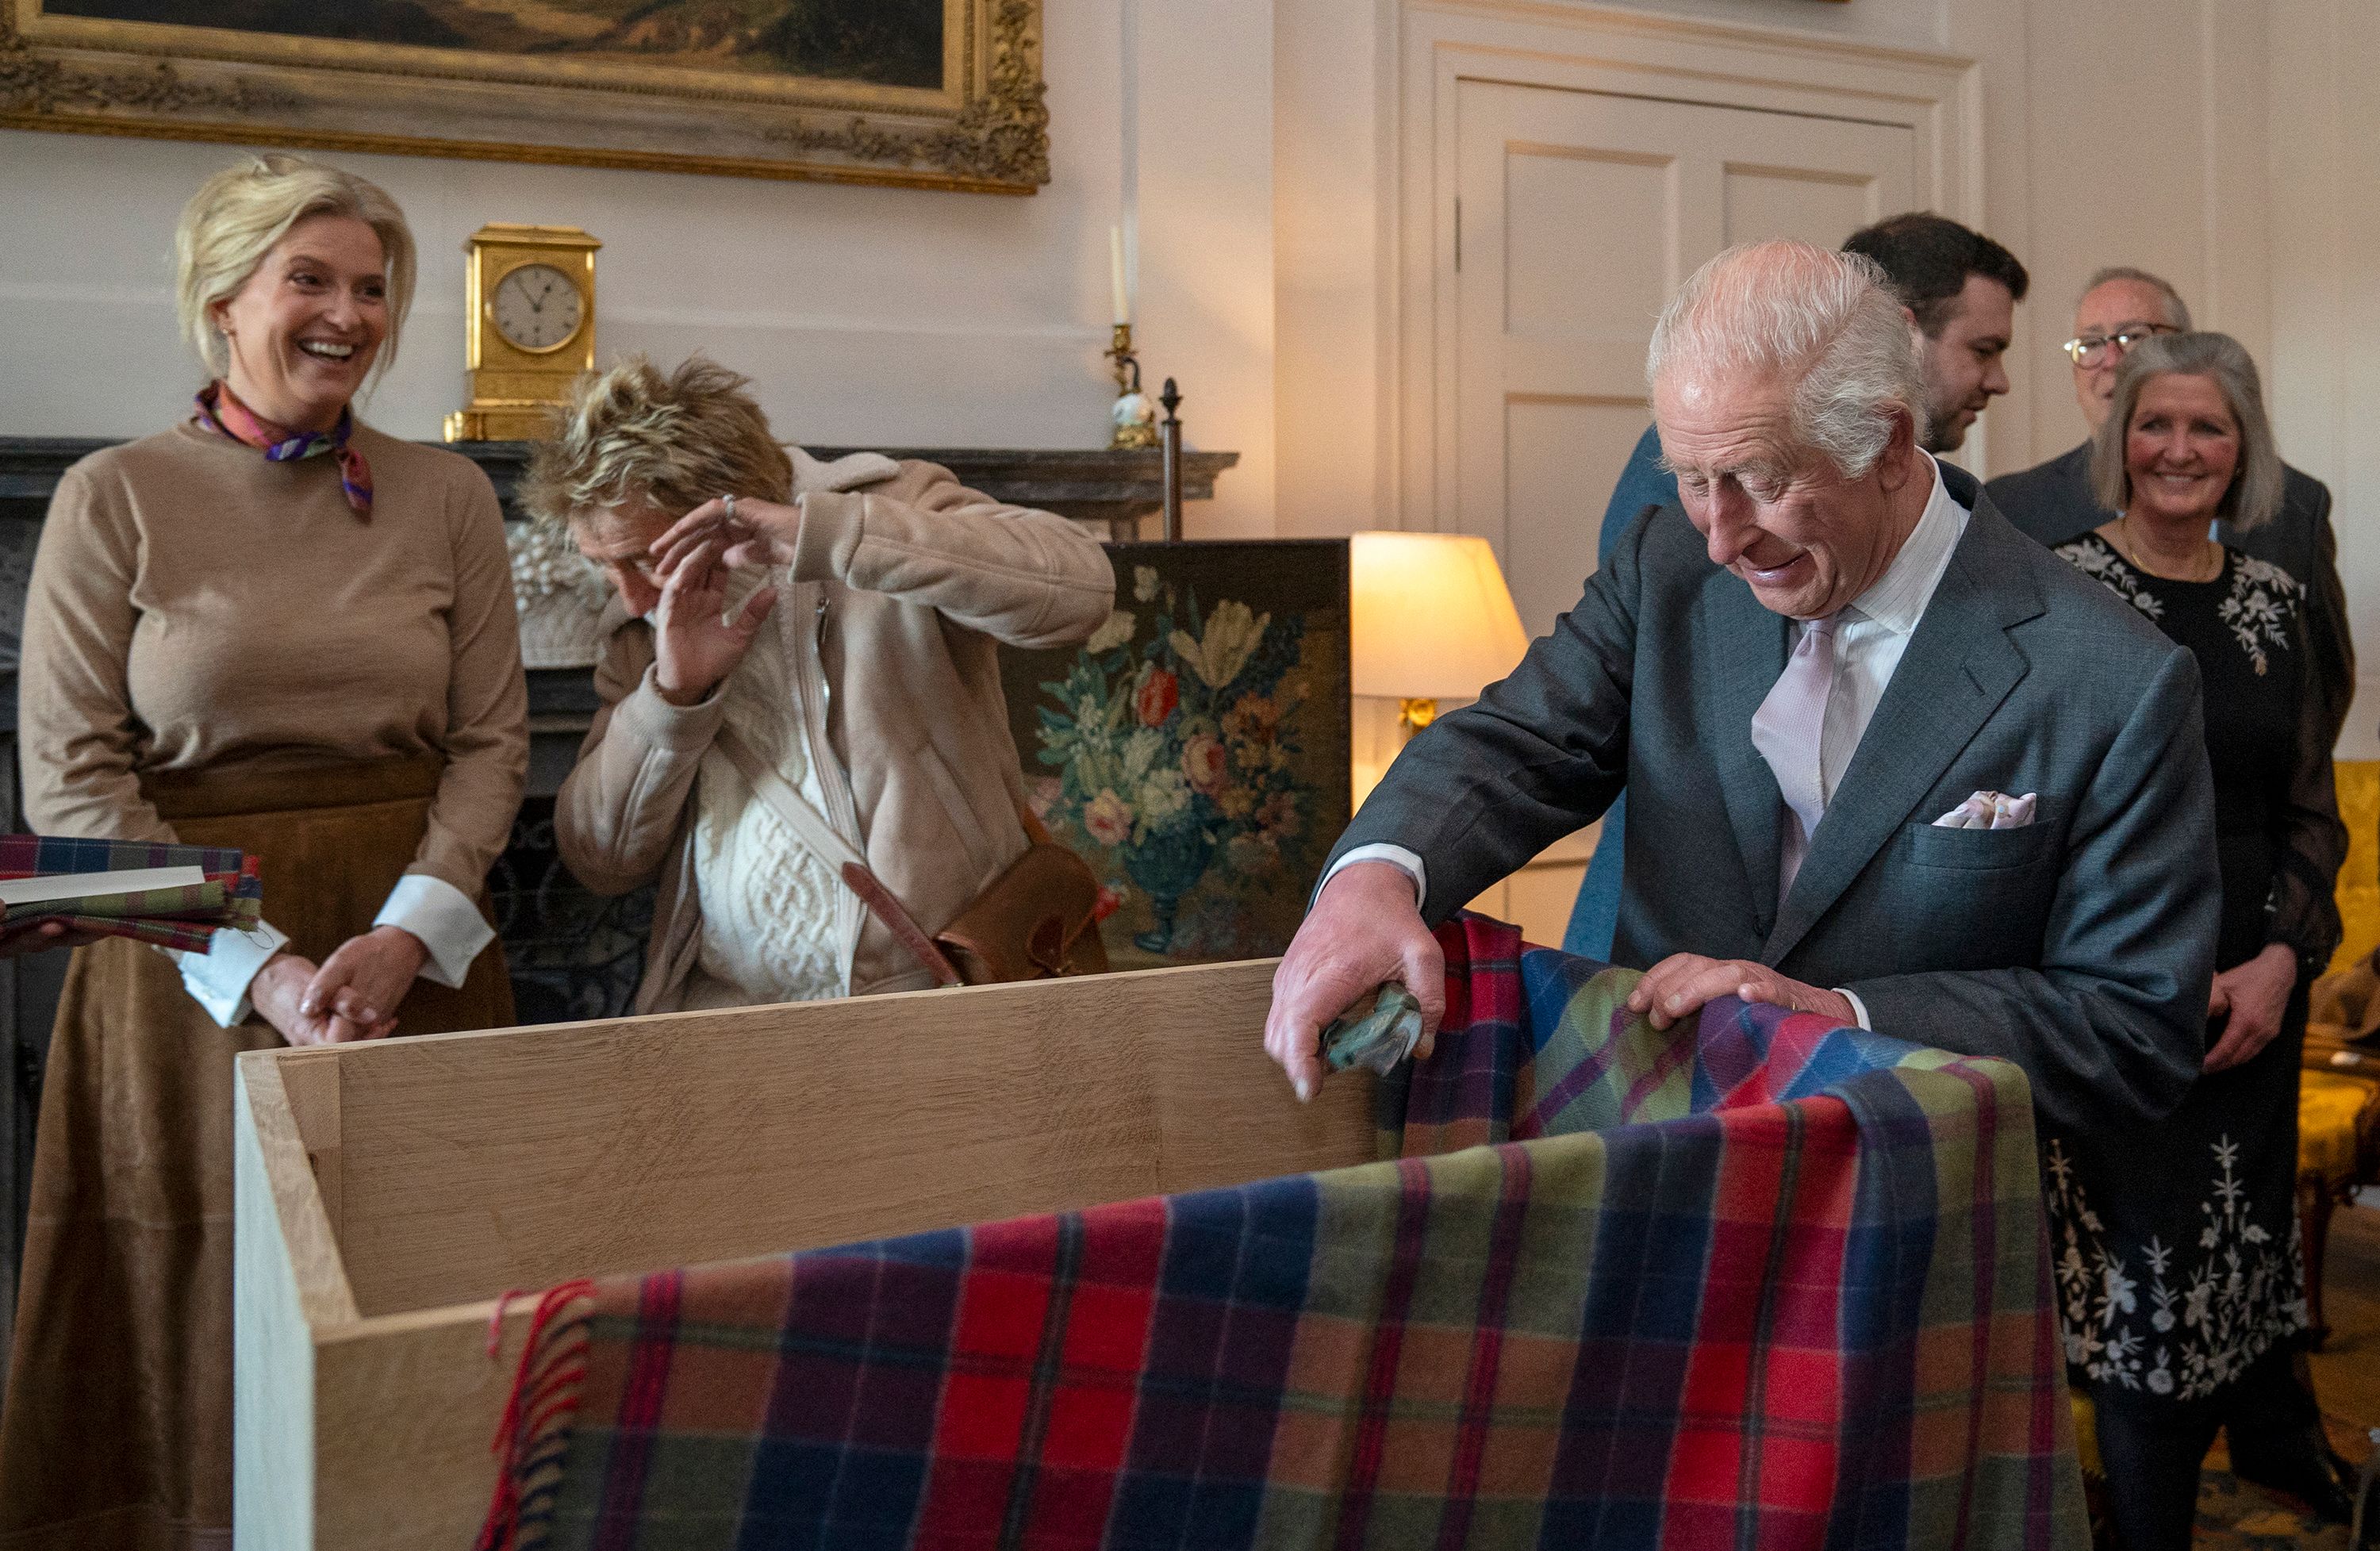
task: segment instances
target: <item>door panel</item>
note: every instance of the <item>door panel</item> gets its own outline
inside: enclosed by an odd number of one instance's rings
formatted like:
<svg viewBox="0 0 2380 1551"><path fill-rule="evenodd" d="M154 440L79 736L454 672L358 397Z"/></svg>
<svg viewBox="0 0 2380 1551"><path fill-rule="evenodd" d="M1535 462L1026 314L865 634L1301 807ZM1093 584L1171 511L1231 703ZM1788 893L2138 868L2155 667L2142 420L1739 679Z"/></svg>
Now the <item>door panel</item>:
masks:
<svg viewBox="0 0 2380 1551"><path fill-rule="evenodd" d="M1633 250L1643 234L1667 231L1674 221L1675 190L1668 160L1583 153L1568 147L1509 146L1505 160L1504 274L1506 333L1525 340L1597 340L1624 335L1650 309L1657 312L1665 296L1658 266L1645 264ZM1605 284L1580 286L1574 279L1583 269L1605 277Z"/></svg>
<svg viewBox="0 0 2380 1551"><path fill-rule="evenodd" d="M1457 191L1439 218L1452 222L1454 325L1439 377L1456 394L1455 513L1439 513L1439 527L1487 536L1498 549L1526 628L1541 634L1573 602L1593 564L1600 517L1617 475L1649 418L1642 364L1658 311L1686 273L1730 243L1789 236L1833 247L1854 227L1912 204L1917 176L1915 138L1909 128L1557 89L1464 80L1457 95Z"/></svg>
<svg viewBox="0 0 2380 1551"><path fill-rule="evenodd" d="M1596 568L1597 521L1610 487L1607 479L1599 491L1582 483L1581 467L1621 466L1644 430L1646 411L1641 394L1616 398L1512 398L1506 406L1507 520L1502 559L1517 609L1533 632L1537 634L1577 601L1583 579ZM1585 509L1590 520L1577 520Z"/></svg>

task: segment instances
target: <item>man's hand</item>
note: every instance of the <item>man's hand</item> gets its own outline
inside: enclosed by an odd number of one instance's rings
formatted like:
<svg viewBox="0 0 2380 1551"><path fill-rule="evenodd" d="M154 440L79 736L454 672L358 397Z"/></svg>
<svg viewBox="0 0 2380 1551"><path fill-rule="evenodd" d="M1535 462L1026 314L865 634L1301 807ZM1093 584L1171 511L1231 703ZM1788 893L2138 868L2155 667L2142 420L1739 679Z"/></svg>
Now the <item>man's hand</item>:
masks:
<svg viewBox="0 0 2380 1551"><path fill-rule="evenodd" d="M2228 1015L2222 1034L2204 1058L2203 1071L2212 1073L2242 1064L2260 1053L2278 1033L2296 980L2296 954L2286 944L2271 943L2253 958L2215 976L2210 998L2210 1018Z"/></svg>
<svg viewBox="0 0 2380 1551"><path fill-rule="evenodd" d="M1302 1102L1311 1099L1324 1072L1318 1054L1318 1032L1356 1000L1387 981L1402 982L1420 1001L1424 1033L1415 1059L1427 1058L1445 1006L1443 953L1418 915L1414 878L1402 869L1389 863L1361 862L1343 868L1324 887L1277 970L1265 1036L1266 1050L1283 1069Z"/></svg>
<svg viewBox="0 0 2380 1551"><path fill-rule="evenodd" d="M724 561L725 539L713 536L666 550L655 572L662 583L661 601L654 612L656 688L666 701L682 706L699 702L741 662L778 599L775 587L760 587L733 617L725 614L731 570Z"/></svg>
<svg viewBox="0 0 2380 1551"><path fill-rule="evenodd" d="M1856 1013L1849 1000L1839 993L1797 982L1755 962L1715 959L1682 952L1667 958L1646 972L1628 999L1630 1012L1647 1015L1656 1030L1664 1030L1697 1013L1707 1002L1731 994L1743 1000L1819 1014L1846 1025L1857 1026Z"/></svg>

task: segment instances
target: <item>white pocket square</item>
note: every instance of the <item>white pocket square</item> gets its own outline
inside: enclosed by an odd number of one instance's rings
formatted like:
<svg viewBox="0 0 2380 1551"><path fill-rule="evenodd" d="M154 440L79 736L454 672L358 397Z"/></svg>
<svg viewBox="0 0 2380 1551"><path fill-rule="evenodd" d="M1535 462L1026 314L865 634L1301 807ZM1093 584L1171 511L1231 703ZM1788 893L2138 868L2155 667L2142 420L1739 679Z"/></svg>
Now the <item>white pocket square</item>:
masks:
<svg viewBox="0 0 2380 1551"><path fill-rule="evenodd" d="M2011 796L1991 791L1978 791L1952 810L1933 821L1934 827L1975 830L2000 830L2022 827L2034 821L2037 794Z"/></svg>

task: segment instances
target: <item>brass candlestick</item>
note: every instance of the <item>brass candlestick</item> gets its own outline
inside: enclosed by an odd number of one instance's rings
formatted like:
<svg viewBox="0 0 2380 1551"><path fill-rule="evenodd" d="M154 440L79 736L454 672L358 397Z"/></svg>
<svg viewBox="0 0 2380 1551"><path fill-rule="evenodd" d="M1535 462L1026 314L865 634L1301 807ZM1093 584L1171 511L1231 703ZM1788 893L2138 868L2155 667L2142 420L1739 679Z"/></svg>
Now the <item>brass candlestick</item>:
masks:
<svg viewBox="0 0 2380 1551"><path fill-rule="evenodd" d="M1113 324L1111 348L1104 355L1112 362L1119 395L1111 407L1111 449L1137 450L1158 445L1155 407L1142 392L1139 363L1134 352L1132 326L1128 321Z"/></svg>

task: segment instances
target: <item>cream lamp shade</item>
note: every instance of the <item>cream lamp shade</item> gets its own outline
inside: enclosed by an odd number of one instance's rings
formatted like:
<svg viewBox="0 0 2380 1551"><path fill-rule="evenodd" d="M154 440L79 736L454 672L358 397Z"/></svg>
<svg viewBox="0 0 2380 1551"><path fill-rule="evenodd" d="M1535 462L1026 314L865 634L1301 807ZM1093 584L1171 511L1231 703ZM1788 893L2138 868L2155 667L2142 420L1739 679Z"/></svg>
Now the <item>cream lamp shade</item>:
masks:
<svg viewBox="0 0 2380 1551"><path fill-rule="evenodd" d="M1408 721L1425 725L1435 707L1412 703L1475 697L1518 664L1529 643L1491 546L1482 537L1376 530L1353 535L1350 560L1352 691L1354 695L1394 697L1408 702Z"/></svg>

